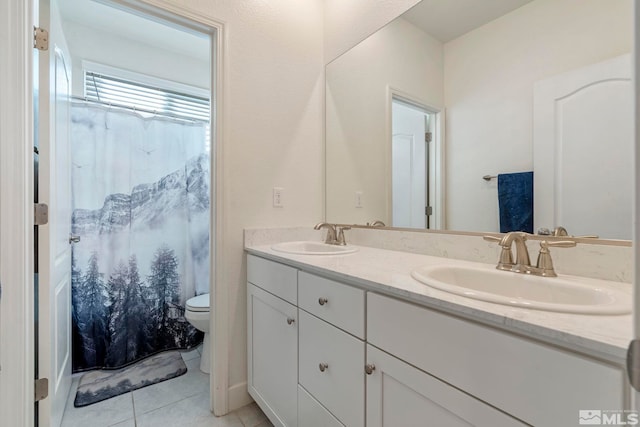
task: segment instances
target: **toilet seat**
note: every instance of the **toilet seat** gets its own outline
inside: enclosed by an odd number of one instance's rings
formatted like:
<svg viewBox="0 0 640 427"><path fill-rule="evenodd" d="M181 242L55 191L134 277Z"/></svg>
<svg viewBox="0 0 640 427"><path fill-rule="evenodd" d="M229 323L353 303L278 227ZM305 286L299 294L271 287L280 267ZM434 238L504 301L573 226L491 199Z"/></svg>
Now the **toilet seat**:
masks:
<svg viewBox="0 0 640 427"><path fill-rule="evenodd" d="M199 312L210 312L210 303L209 299L211 294L207 293L188 299L186 303L186 308L188 311Z"/></svg>

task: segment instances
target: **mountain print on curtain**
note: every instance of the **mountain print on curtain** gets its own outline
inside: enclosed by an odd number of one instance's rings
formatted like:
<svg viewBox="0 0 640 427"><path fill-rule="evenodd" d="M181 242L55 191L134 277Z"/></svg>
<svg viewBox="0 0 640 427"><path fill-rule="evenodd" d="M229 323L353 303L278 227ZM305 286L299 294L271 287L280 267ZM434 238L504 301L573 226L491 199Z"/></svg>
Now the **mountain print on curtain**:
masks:
<svg viewBox="0 0 640 427"><path fill-rule="evenodd" d="M117 368L164 350L194 347L202 341L202 333L193 328L184 317L186 300L198 294L209 292L209 157L206 152L205 125L187 124L157 119L145 119L132 113L108 111L98 107L74 106L72 110L73 196L72 233L81 237L80 242L73 245L72 279L73 372L97 368ZM105 194L101 206L94 208L101 193ZM141 180L158 178L143 184ZM128 188L129 192L116 192ZM123 164L131 170L123 170Z"/></svg>

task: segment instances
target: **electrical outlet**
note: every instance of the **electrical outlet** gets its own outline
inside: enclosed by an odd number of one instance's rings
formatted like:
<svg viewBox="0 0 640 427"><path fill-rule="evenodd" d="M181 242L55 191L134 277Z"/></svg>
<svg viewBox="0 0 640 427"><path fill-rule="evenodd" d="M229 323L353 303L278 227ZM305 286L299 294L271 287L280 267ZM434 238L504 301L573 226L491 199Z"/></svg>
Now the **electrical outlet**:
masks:
<svg viewBox="0 0 640 427"><path fill-rule="evenodd" d="M284 189L280 187L274 187L273 190L273 207L283 207L283 193Z"/></svg>
<svg viewBox="0 0 640 427"><path fill-rule="evenodd" d="M356 191L355 194L355 207L358 208L363 208L363 192L361 191Z"/></svg>

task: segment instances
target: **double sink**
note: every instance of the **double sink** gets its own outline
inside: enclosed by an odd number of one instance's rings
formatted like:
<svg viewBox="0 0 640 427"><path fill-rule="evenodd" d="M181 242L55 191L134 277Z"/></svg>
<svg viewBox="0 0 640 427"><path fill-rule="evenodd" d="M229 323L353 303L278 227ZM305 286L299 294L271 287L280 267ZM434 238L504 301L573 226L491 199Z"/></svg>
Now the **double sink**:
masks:
<svg viewBox="0 0 640 427"><path fill-rule="evenodd" d="M627 314L631 312L631 296L613 287L606 281L592 279L588 280L576 276L562 275L558 277L544 277L497 270L489 266L478 266L478 264L460 261L453 264L424 266L409 272L414 279L431 288L468 298L515 307L565 313L599 315L610 315ZM272 246L273 251L299 255L337 256L355 253L359 249L354 246L340 246L311 241L282 242Z"/></svg>

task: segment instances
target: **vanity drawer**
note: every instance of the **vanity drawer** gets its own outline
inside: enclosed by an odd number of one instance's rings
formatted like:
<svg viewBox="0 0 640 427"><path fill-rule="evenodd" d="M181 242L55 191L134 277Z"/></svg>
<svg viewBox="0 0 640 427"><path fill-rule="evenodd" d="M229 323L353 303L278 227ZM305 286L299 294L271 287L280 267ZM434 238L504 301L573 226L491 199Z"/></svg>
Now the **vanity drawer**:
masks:
<svg viewBox="0 0 640 427"><path fill-rule="evenodd" d="M367 334L369 343L515 417L533 425L577 425L578 411L591 408L618 410L625 409L625 377L623 369L585 357L462 319L384 296L367 293Z"/></svg>
<svg viewBox="0 0 640 427"><path fill-rule="evenodd" d="M298 289L299 307L310 313L362 339L365 339L365 291L348 285L300 271L298 277Z"/></svg>
<svg viewBox="0 0 640 427"><path fill-rule="evenodd" d="M364 366L365 346L364 342L299 309L299 383L344 425L351 427L364 427L364 398L365 380ZM327 364L326 368L321 369L320 364Z"/></svg>
<svg viewBox="0 0 640 427"><path fill-rule="evenodd" d="M298 385L298 427L345 427L325 408L307 392L302 386Z"/></svg>
<svg viewBox="0 0 640 427"><path fill-rule="evenodd" d="M247 255L247 281L295 305L297 304L297 269L280 264L275 262L251 255Z"/></svg>

